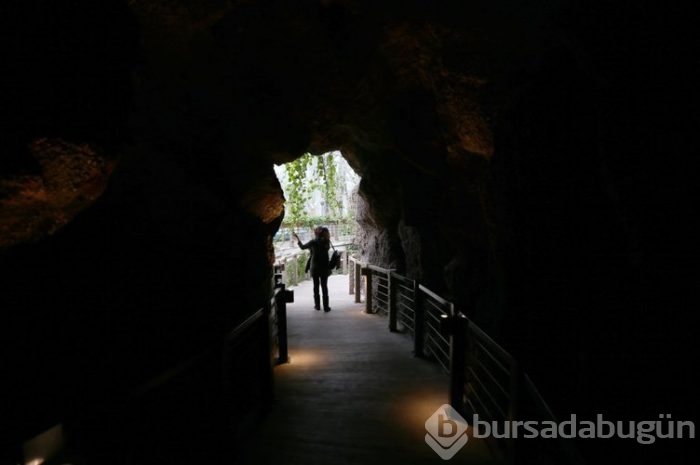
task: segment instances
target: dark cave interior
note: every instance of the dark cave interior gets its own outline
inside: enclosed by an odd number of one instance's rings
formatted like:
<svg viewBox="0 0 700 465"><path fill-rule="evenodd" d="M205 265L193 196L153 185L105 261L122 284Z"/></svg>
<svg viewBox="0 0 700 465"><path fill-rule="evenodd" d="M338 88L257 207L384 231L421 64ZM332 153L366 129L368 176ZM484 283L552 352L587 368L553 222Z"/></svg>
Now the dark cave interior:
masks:
<svg viewBox="0 0 700 465"><path fill-rule="evenodd" d="M692 26L679 7L641 2L551 2L306 0L302 1L209 0L51 1L31 0L0 6L5 67L1 76L0 176L1 352L6 391L1 409L2 451L64 419L72 418L83 435L83 454L98 458L120 435L96 417L96 407L116 410L126 394L152 376L205 348L268 298L273 236L281 224L285 202L272 165L338 148L361 177L360 244L365 259L380 266L392 266L444 293L523 362L555 412L636 419L666 413L693 418L696 398L691 380L695 346L690 295L695 280L693 174L689 163L693 75ZM204 400L187 414L216 430L216 383L206 371L186 394ZM654 453L639 453L638 463L682 463L682 449L676 448L660 462ZM171 417L154 415L155 430ZM597 463L602 452L591 447L589 458Z"/></svg>

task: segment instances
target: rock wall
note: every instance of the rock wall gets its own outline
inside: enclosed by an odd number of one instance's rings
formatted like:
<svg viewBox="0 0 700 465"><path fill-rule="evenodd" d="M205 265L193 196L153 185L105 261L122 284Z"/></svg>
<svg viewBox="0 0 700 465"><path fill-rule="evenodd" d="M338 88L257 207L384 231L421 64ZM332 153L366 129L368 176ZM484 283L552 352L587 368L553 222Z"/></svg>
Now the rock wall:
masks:
<svg viewBox="0 0 700 465"><path fill-rule="evenodd" d="M16 401L3 421L11 442L104 397L115 399L147 378L196 352L257 307L268 295L272 236L283 219L283 197L271 166L302 155L339 149L362 178L360 221L363 256L376 264L395 267L448 297L518 357L558 413L616 413L623 417L687 412L694 396L683 386L693 344L687 325L694 268L692 178L685 156L694 145L688 136L693 79L690 29L681 12L641 2L551 2L546 5L520 2L272 1L149 0L57 3L32 0L1 8L8 64L2 78L0 144L0 255L4 278L2 352L11 354L6 374L19 381L12 391Z"/></svg>

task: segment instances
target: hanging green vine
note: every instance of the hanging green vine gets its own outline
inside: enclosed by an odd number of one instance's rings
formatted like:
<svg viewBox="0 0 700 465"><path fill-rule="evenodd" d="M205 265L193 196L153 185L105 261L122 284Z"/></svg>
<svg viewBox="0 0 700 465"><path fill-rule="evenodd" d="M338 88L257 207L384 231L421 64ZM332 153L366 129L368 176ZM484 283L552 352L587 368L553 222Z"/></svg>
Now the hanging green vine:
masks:
<svg viewBox="0 0 700 465"><path fill-rule="evenodd" d="M286 190L286 221L296 227L308 218L307 205L313 191L313 185L307 180L307 171L312 161L312 157L308 152L300 158L285 165L286 169L288 186Z"/></svg>
<svg viewBox="0 0 700 465"><path fill-rule="evenodd" d="M324 199L328 210L328 215L333 218L338 218L340 215L340 202L338 198L337 167L334 157L330 154L325 154L317 158L317 167L318 179L323 180L322 185Z"/></svg>
<svg viewBox="0 0 700 465"><path fill-rule="evenodd" d="M298 159L284 165L285 178L284 187L286 202L286 213L284 222L288 227L295 228L311 224L322 224L317 222L321 217L310 218L308 207L315 191L319 191L325 204L325 210L320 214L330 222L341 220L342 213L342 198L346 194L345 177L339 176L336 157L331 153L315 156L307 153Z"/></svg>

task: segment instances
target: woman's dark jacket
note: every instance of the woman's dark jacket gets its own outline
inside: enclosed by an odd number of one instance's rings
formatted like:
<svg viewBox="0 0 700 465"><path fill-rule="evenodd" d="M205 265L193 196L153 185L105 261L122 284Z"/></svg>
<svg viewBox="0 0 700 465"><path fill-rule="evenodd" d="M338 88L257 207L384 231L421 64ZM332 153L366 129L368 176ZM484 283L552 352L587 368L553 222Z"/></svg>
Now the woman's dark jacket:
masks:
<svg viewBox="0 0 700 465"><path fill-rule="evenodd" d="M330 273L328 251L330 247L329 241L323 239L315 238L303 245L299 240L298 244L301 249L310 249L310 272L313 277L323 276L328 276Z"/></svg>

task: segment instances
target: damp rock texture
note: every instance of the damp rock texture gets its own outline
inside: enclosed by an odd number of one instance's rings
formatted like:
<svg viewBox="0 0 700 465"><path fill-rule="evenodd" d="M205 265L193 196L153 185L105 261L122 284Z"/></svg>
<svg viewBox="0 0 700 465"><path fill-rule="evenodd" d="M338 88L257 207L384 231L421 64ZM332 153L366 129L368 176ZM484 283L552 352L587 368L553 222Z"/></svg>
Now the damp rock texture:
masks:
<svg viewBox="0 0 700 465"><path fill-rule="evenodd" d="M687 326L697 265L693 231L697 213L689 191L694 179L687 160L695 145L691 137L694 85L693 27L680 7L639 2L556 2L306 0L302 1L128 0L54 2L28 0L0 8L0 44L7 58L0 79L0 259L3 273L1 344L17 400L1 418L2 426L25 438L60 417L121 400L129 391L206 347L267 301L271 276L271 239L284 217L284 198L272 167L304 154L339 150L361 177L358 240L364 259L409 275L450 299L520 360L556 413L679 414L693 399L683 379L693 343Z"/></svg>

